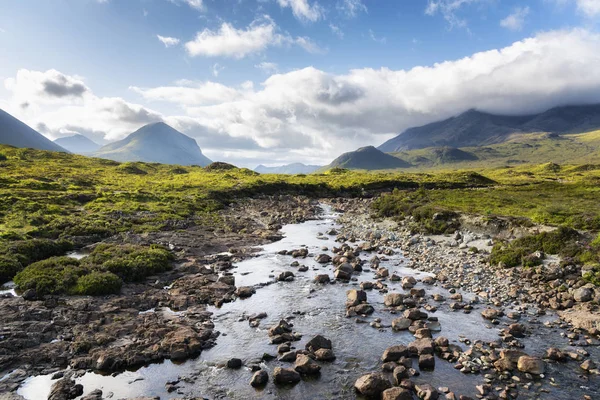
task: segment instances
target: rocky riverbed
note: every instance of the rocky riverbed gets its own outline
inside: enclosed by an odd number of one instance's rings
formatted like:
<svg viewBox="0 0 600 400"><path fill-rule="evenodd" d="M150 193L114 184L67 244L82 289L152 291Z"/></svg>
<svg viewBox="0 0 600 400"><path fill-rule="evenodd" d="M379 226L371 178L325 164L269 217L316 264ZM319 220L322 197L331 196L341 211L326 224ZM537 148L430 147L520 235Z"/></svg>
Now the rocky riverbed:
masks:
<svg viewBox="0 0 600 400"><path fill-rule="evenodd" d="M374 221L368 216L369 200L329 200L321 219L315 220L321 209L316 201L288 197L250 201L230 208L224 215L229 229L217 232L195 227L180 231L116 237L112 241L165 244L179 255L176 269L139 285L126 285L121 296L48 298L32 301L6 294L0 301L1 329L0 398L52 399L83 398L212 398L338 398L371 397L388 399L519 398L575 399L600 397L598 333L595 327L599 292L582 285L576 267L566 268L550 257L544 262L544 273L517 268L509 270L488 265L486 252L495 239L494 232L472 229L447 237L414 236L392 221Z"/></svg>

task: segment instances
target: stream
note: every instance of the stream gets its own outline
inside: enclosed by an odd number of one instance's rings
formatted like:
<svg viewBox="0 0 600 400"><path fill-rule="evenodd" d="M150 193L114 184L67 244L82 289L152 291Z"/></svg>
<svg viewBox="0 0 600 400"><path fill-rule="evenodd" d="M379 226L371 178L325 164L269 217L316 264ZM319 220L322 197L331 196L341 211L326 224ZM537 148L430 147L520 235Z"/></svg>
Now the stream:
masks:
<svg viewBox="0 0 600 400"><path fill-rule="evenodd" d="M324 253L332 255L330 248L341 245L325 232L337 228L336 215L329 206L323 206L324 212L321 219L282 227L284 239L265 246L258 256L239 262L233 270L237 286L254 286L258 288L253 296L224 304L221 308L210 307L216 329L222 333L215 347L204 351L198 358L177 365L169 360L114 376L89 372L75 379L84 386L84 395L95 389L102 389L105 398L117 399L145 395L167 399L193 395L209 398L246 399L251 398L278 399L339 399L356 398L352 384L363 374L381 370L381 356L385 349L396 344L406 345L416 339L409 331L395 332L390 328L376 329L368 324L379 317L383 326L390 326L393 319L400 316L384 310L383 294L376 290L367 291L368 301L375 309L375 313L365 318L346 318L345 313L346 290L357 288L362 281L376 281L374 271L366 269L349 283L318 285L313 282L314 275L326 273L333 277L333 265L319 265L312 257L294 259L290 256L277 254L282 250L298 249L304 246L314 255ZM323 362L320 377L306 379L293 386L276 386L272 381L272 371L276 366L293 367L293 363L262 361L263 353L277 355L277 346L269 343L268 328L287 317L296 331L304 336L291 346L302 350L306 342L316 335L321 334L332 341L336 360L330 363ZM508 324L504 321L498 326L492 326L480 316L481 304L470 314L451 310L446 303L438 306L438 311L428 315L437 317L442 330L433 337L446 336L452 343L468 349L459 339L493 341L499 338L498 332ZM583 378L576 362L561 365L549 364L548 374L556 380L557 386L550 385L547 378L535 382L534 387L543 387L548 393L520 390L520 398L575 399L594 392L600 399L600 386L597 380ZM412 378L413 383L429 383L435 387L446 386L455 393L476 397L475 386L483 383L483 374L464 374L454 368L454 364L436 357L435 370ZM560 329L546 327L542 322L557 319L556 315L549 314L543 317L524 316L521 322L534 327L534 334L522 339L527 354L539 356L550 346L568 350L568 341L560 335ZM53 381L50 374L27 378L17 392L28 400L46 399ZM380 264L402 277L410 275L419 280L428 275L403 266L405 259L397 253ZM252 373L247 366L257 364L269 373L270 381L264 389L254 389L249 383ZM449 297L448 291L438 286L427 286L419 282L416 287L426 289L428 298L436 292ZM268 313L257 328L251 328L245 317L263 312ZM237 370L225 368L226 361L234 357L242 359L245 366ZM295 275L293 282L276 282L274 277L284 271L292 271ZM389 291L405 292L400 283L387 280ZM309 267L308 271L302 272L289 264L294 260ZM177 391L168 394L165 384L170 381L177 382ZM595 347L586 349L599 360ZM375 254L363 253L361 259L368 260ZM462 292L465 302L474 296Z"/></svg>

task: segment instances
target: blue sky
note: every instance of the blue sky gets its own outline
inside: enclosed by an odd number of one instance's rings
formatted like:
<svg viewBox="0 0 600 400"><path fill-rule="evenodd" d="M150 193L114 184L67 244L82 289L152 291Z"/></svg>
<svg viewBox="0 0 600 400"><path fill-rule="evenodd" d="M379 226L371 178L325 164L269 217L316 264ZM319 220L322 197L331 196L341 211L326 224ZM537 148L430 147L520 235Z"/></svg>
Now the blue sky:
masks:
<svg viewBox="0 0 600 400"><path fill-rule="evenodd" d="M210 157L249 166L297 161L325 164L343 151L370 144L377 144L408 127L437 120L475 107L494 112L525 113L564 103L600 101L595 95L598 75L589 69L597 66L600 0L391 0L52 0L19 0L4 3L0 19L0 81L0 106L52 138L80 132L102 143L120 138L148 122L163 120L193 137ZM66 90L53 92L45 90L50 81Z"/></svg>

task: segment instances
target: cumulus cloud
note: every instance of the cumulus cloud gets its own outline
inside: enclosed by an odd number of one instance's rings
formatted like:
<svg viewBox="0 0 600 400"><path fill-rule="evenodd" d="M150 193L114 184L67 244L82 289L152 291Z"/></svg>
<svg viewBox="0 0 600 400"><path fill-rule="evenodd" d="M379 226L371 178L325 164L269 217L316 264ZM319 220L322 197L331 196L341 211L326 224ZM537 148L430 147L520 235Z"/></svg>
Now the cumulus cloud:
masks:
<svg viewBox="0 0 600 400"><path fill-rule="evenodd" d="M366 5L360 0L342 0L337 2L336 8L344 15L349 18L354 18L359 14L363 12L368 12Z"/></svg>
<svg viewBox="0 0 600 400"><path fill-rule="evenodd" d="M260 53L269 47L295 44L311 53L324 53L322 49L308 37L298 37L294 38L286 34L281 33L278 26L267 14L253 21L246 29L238 29L229 23L224 22L216 32L207 28L197 34L193 40L185 43L186 50L191 56L226 57L240 59L254 53Z"/></svg>
<svg viewBox="0 0 600 400"><path fill-rule="evenodd" d="M18 95L21 90L28 92L35 84L12 86L14 110L34 127L38 122L46 124L51 132L67 127L90 128L107 133L107 137L114 138L134 130L147 121L161 119L197 139L201 147L213 158L249 164L301 161L324 165L342 152L370 144L377 145L407 128L441 120L473 108L497 114L529 114L560 105L600 102L600 38L599 34L579 29L547 32L514 43L504 48L477 53L465 58L402 70L364 68L351 70L343 74L333 74L309 67L285 73L275 73L259 84L254 85L249 82L234 86L228 86L213 82L180 81L170 86L146 88L131 87L146 102L158 107L164 102L173 103L165 109L178 111L165 115L144 106L132 104L116 98L97 98L88 90L82 99L69 97L57 99L68 104L42 105L49 97L41 91L27 99ZM32 104L24 111L19 106L24 100Z"/></svg>
<svg viewBox="0 0 600 400"><path fill-rule="evenodd" d="M324 12L322 8L319 4L315 2L311 5L308 0L277 0L278 4L282 7L287 7L291 8L294 16L298 19L302 21L307 21L314 22L324 17Z"/></svg>
<svg viewBox="0 0 600 400"><path fill-rule="evenodd" d="M236 58L243 58L249 54L264 51L267 47L280 45L284 42L286 38L277 32L277 26L271 18L266 16L262 18L254 21L245 29L237 29L228 23L223 23L217 32L207 28L197 34L194 40L187 42L185 45L187 52L192 56L204 56L213 57L220 56Z"/></svg>
<svg viewBox="0 0 600 400"><path fill-rule="evenodd" d="M584 14L589 17L595 17L600 15L600 0L576 0L578 10Z"/></svg>
<svg viewBox="0 0 600 400"><path fill-rule="evenodd" d="M163 43L165 47L169 47L174 46L180 43L180 39L172 37L167 37L159 35L156 35L159 41Z"/></svg>
<svg viewBox="0 0 600 400"><path fill-rule="evenodd" d="M41 103L58 103L67 101L80 100L90 91L79 77L67 76L56 70L49 70L45 72L34 71L22 69L17 72L16 78L9 78L5 80L5 88L15 93L15 102L22 105L25 104L29 105L33 99L37 99Z"/></svg>
<svg viewBox="0 0 600 400"><path fill-rule="evenodd" d="M518 31L522 29L524 25L526 17L529 15L530 9L527 5L527 7L518 7L514 9L514 12L509 15L505 18L500 21L500 26L514 31Z"/></svg>

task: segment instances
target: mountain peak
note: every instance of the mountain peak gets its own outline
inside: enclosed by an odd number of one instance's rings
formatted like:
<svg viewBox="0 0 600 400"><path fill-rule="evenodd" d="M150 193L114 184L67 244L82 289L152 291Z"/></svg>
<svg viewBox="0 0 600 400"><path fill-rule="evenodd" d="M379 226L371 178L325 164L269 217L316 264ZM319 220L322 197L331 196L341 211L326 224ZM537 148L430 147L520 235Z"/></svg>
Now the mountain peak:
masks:
<svg viewBox="0 0 600 400"><path fill-rule="evenodd" d="M403 160L385 153L372 146L366 146L360 148L355 151L345 153L334 160L325 168L330 169L336 167L351 169L380 170L405 168L410 167L410 164Z"/></svg>
<svg viewBox="0 0 600 400"><path fill-rule="evenodd" d="M71 152L78 154L87 154L92 153L100 148L101 146L85 136L77 133L73 135L56 139L54 142L59 145L65 148Z"/></svg>
<svg viewBox="0 0 600 400"><path fill-rule="evenodd" d="M145 125L121 140L103 147L96 152L95 156L111 159L117 161L134 161L157 162L167 164L194 165L206 166L212 162L202 152L198 145L196 140L178 131L164 122L157 122Z"/></svg>
<svg viewBox="0 0 600 400"><path fill-rule="evenodd" d="M0 110L0 143L22 148L32 148L42 150L56 151L63 152L67 152L67 150L47 138L24 123L1 109Z"/></svg>

